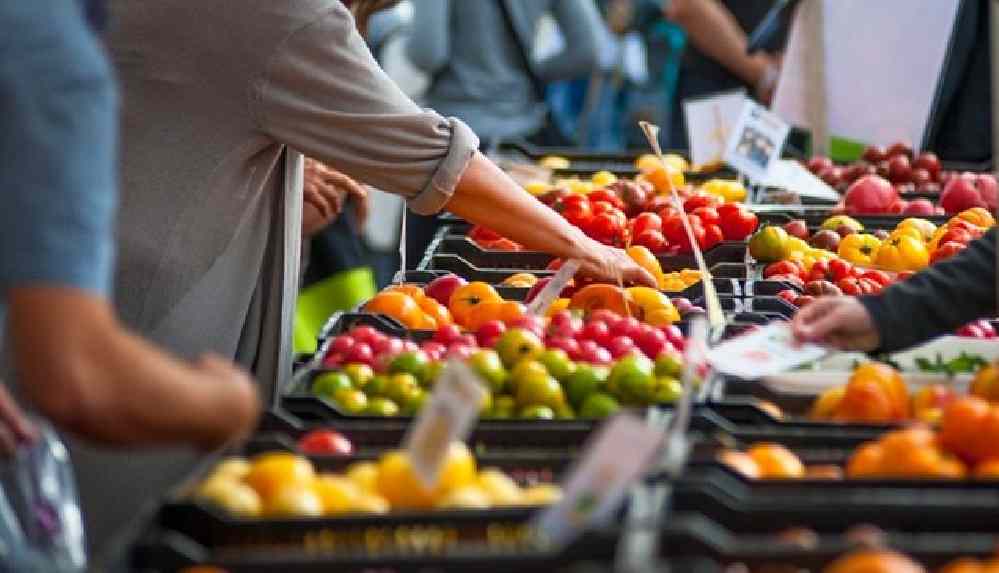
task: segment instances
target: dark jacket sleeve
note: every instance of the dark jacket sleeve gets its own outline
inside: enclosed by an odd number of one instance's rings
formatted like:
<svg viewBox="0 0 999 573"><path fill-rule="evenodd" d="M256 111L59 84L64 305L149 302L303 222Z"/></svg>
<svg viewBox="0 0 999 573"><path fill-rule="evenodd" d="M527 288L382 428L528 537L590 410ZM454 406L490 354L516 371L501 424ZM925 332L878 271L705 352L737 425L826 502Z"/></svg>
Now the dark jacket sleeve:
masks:
<svg viewBox="0 0 999 573"><path fill-rule="evenodd" d="M982 238L972 242L964 251L917 274L908 280L891 286L877 296L862 297L861 301L871 315L880 335L881 345L880 351L892 351L909 347L953 330L978 318L997 315L996 250L996 228L992 228Z"/></svg>

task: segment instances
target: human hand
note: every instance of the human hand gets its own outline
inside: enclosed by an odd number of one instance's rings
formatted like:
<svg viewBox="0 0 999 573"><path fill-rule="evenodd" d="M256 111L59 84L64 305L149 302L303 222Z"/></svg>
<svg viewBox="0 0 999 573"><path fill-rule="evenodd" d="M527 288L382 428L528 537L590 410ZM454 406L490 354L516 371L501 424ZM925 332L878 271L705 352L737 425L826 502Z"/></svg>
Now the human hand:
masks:
<svg viewBox="0 0 999 573"><path fill-rule="evenodd" d="M874 351L880 344L880 337L869 313L856 297L834 296L832 297L820 297L797 312L792 323L792 331L796 339L801 342L821 343L844 351Z"/></svg>
<svg viewBox="0 0 999 573"><path fill-rule="evenodd" d="M191 365L199 375L204 378L204 384L211 384L233 397L225 402L231 411L220 413L220 418L224 423L218 435L208 436L199 444L202 449L210 451L229 443L240 441L250 435L255 428L260 409L260 401L256 387L249 375L243 370L229 361L213 354L206 354Z"/></svg>
<svg viewBox="0 0 999 573"><path fill-rule="evenodd" d="M33 442L37 436L37 430L16 403L5 387L0 384L0 455L7 456L13 455L19 445Z"/></svg>
<svg viewBox="0 0 999 573"><path fill-rule="evenodd" d="M583 245L584 256L580 257L582 264L580 268L580 274L604 280L609 280L614 282L631 283L657 288L657 280L648 271L637 264L625 251L602 244L587 238Z"/></svg>
<svg viewBox="0 0 999 573"><path fill-rule="evenodd" d="M348 199L353 199L359 225L363 227L368 215L367 191L365 187L347 176L313 159L306 159L303 189L304 196L302 236L309 237L320 231L334 221L341 212Z"/></svg>
<svg viewBox="0 0 999 573"><path fill-rule="evenodd" d="M779 56L775 56L764 52L759 52L751 55L753 74L753 85L756 98L764 105L769 107L772 103L781 70L782 60Z"/></svg>

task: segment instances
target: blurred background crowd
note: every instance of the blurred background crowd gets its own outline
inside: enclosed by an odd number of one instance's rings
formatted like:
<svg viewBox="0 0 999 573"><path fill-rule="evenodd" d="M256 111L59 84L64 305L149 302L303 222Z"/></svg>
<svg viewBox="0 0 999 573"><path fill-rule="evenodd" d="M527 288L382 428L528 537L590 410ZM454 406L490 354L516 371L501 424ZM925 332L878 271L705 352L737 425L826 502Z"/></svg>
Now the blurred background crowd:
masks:
<svg viewBox="0 0 999 573"><path fill-rule="evenodd" d="M687 137L681 103L689 99L737 89L769 105L781 65L781 51L746 53L747 37L763 20L773 4L772 0L404 0L400 2L376 2L365 34L371 50L390 77L418 103L467 122L480 138L483 151L493 151L499 141L521 140L545 147L582 147L604 151L648 148L637 122L647 120L663 127L663 149L686 150ZM365 194L347 194L358 209L346 208L330 225L314 232L298 313L299 339L306 345L332 310L349 308L384 286L403 265L414 269L437 227L433 218L408 213L403 241L403 202L396 197L373 190ZM781 22L780 40L786 40L789 22ZM315 167L306 176L321 177Z"/></svg>

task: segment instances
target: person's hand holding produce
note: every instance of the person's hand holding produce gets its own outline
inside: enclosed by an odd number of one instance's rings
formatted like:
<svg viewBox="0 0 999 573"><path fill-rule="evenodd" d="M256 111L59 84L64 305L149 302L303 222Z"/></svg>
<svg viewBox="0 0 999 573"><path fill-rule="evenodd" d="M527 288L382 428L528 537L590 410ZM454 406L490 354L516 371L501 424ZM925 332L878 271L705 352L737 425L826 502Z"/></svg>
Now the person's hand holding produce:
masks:
<svg viewBox="0 0 999 573"><path fill-rule="evenodd" d="M792 325L793 334L798 341L819 343L847 351L872 351L879 347L880 337L870 315L862 303L855 297L836 296L819 298L799 311L795 316Z"/></svg>

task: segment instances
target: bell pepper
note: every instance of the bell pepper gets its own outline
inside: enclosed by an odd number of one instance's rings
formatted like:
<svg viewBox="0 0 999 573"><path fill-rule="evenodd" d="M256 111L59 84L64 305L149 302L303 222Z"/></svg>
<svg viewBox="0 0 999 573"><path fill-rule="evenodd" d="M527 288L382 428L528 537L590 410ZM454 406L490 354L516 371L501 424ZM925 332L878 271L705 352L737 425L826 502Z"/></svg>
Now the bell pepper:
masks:
<svg viewBox="0 0 999 573"><path fill-rule="evenodd" d="M810 245L805 241L797 237L788 237L783 244L783 257L781 258L788 259L794 253L800 252L807 257L811 249Z"/></svg>
<svg viewBox="0 0 999 573"><path fill-rule="evenodd" d="M627 289L628 296L638 307L637 318L654 326L662 326L680 320L679 313L667 296L658 290L647 287L632 287Z"/></svg>
<svg viewBox="0 0 999 573"><path fill-rule="evenodd" d="M885 269L894 271L919 270L929 265L929 251L923 241L907 235L895 235L883 244L878 250L875 261L877 265Z"/></svg>
<svg viewBox="0 0 999 573"><path fill-rule="evenodd" d="M846 236L842 239L838 248L838 252L839 256L848 261L855 264L867 266L872 265L877 256L878 251L881 245L881 242L875 235L855 233Z"/></svg>
<svg viewBox="0 0 999 573"><path fill-rule="evenodd" d="M931 222L925 219L912 217L904 220L898 225L898 229L905 228L914 228L920 231L924 241L929 241L937 231L937 226Z"/></svg>
<svg viewBox="0 0 999 573"><path fill-rule="evenodd" d="M926 242L922 232L914 226L900 226L890 233L889 239L891 239L903 236L908 236L920 241L921 242Z"/></svg>
<svg viewBox="0 0 999 573"><path fill-rule="evenodd" d="M995 225L995 220L989 211L980 207L975 207L961 212L956 217L967 221L979 227L987 228Z"/></svg>

